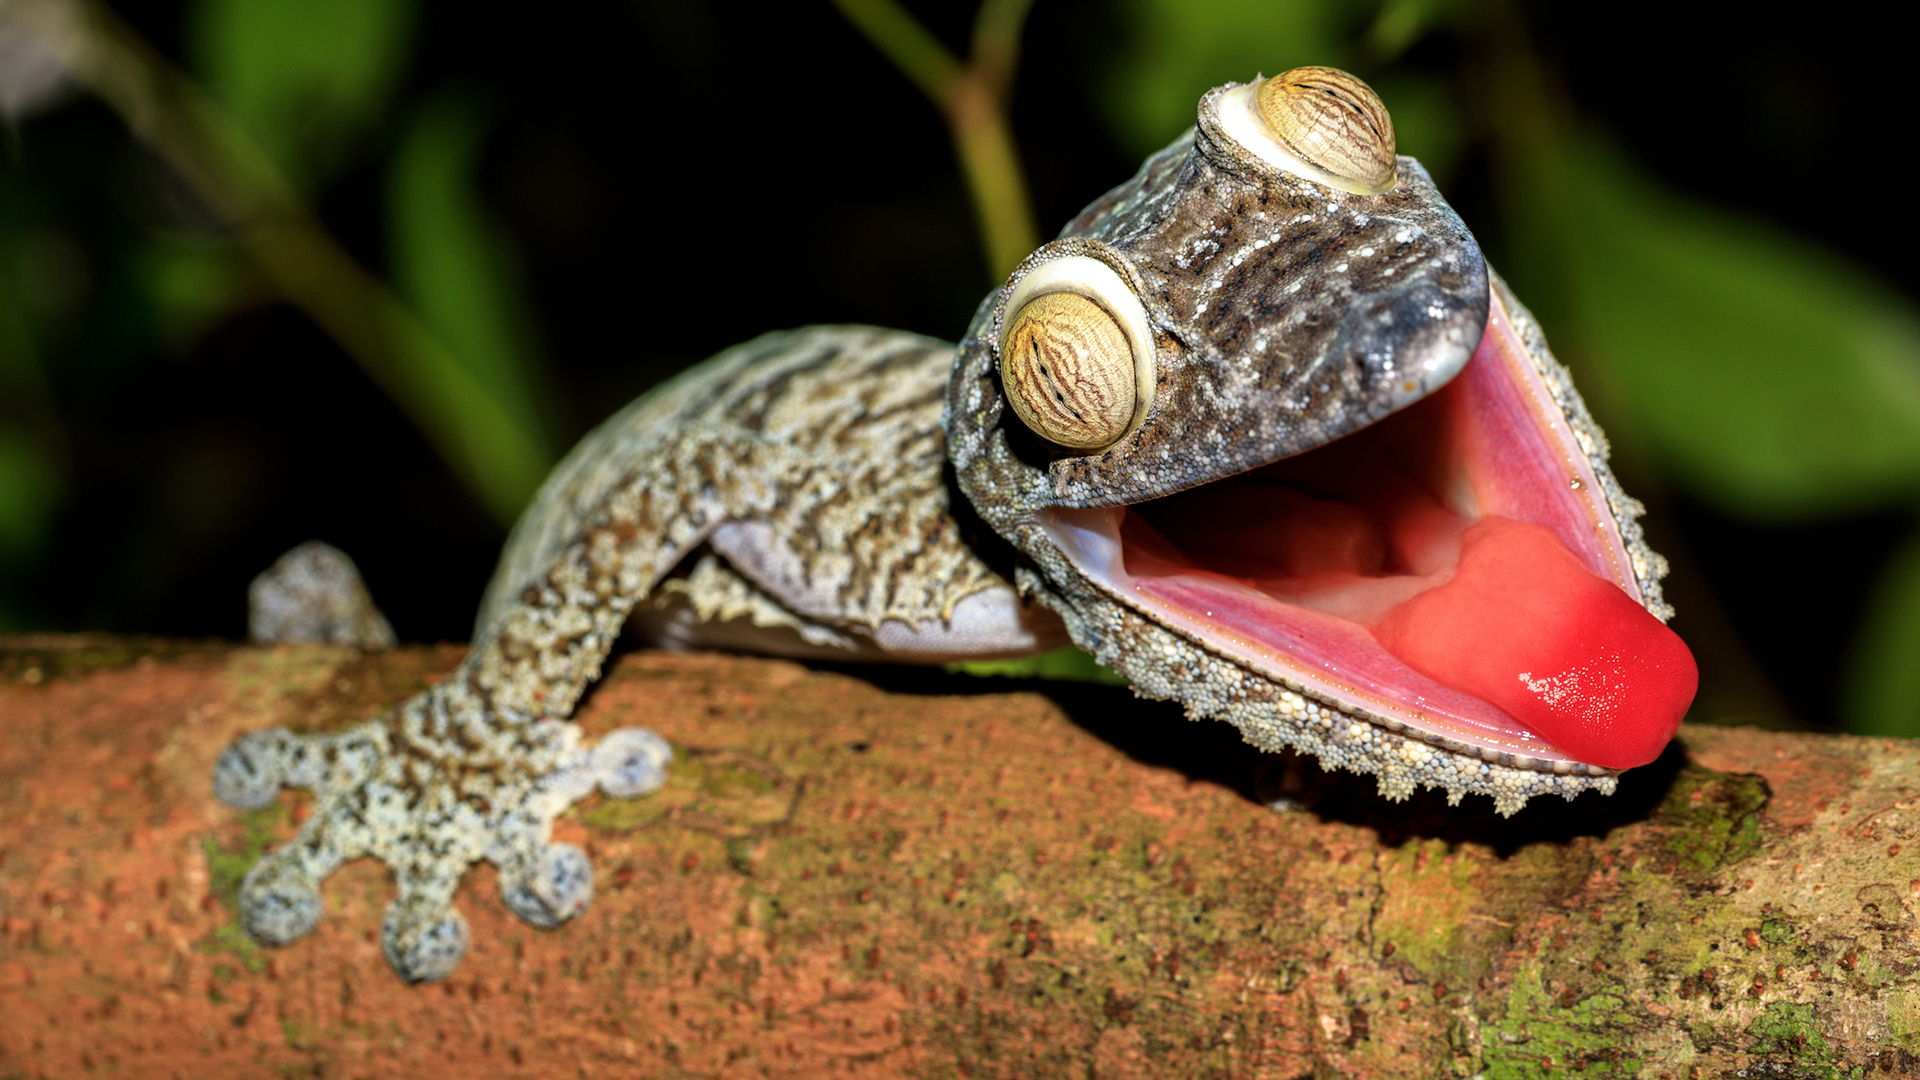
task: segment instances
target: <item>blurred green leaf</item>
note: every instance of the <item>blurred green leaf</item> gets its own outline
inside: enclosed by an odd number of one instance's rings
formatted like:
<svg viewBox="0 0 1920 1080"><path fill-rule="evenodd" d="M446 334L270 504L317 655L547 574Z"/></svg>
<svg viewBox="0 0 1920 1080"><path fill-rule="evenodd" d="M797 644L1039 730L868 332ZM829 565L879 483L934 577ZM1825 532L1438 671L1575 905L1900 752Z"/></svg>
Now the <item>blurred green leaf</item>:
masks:
<svg viewBox="0 0 1920 1080"><path fill-rule="evenodd" d="M1429 30L1459 9L1477 6L1470 0L1384 0L1360 44L1370 60L1376 63L1386 63L1395 59Z"/></svg>
<svg viewBox="0 0 1920 1080"><path fill-rule="evenodd" d="M37 552L44 538L61 490L60 476L44 447L17 429L0 426L0 563Z"/></svg>
<svg viewBox="0 0 1920 1080"><path fill-rule="evenodd" d="M1892 559L1884 572L1858 635L1842 696L1842 714L1848 730L1860 734L1920 738L1920 538L1914 539Z"/></svg>
<svg viewBox="0 0 1920 1080"><path fill-rule="evenodd" d="M1920 484L1920 319L1908 304L1862 270L1813 244L1663 190L1610 149L1594 141L1567 140L1558 162L1515 171L1516 213L1507 228L1527 250L1536 278L1522 295L1570 321L1577 360L1595 365L1616 409L1628 410L1634 431L1680 483L1728 511L1756 518L1799 518L1845 511L1913 493Z"/></svg>
<svg viewBox="0 0 1920 1080"><path fill-rule="evenodd" d="M1195 123L1195 103L1209 88L1307 64L1343 65L1346 52L1340 17L1347 5L1327 0L1213 0L1207 4L1184 0L1129 0L1124 11L1128 43L1114 55L1108 71L1106 101L1114 129L1129 148L1142 155L1158 149Z"/></svg>
<svg viewBox="0 0 1920 1080"><path fill-rule="evenodd" d="M199 74L269 157L300 187L309 190L343 164L359 136L382 119L405 63L415 21L415 5L409 0L196 0L186 19L189 48Z"/></svg>
<svg viewBox="0 0 1920 1080"><path fill-rule="evenodd" d="M1100 664L1092 655L1076 647L1069 646L1032 656L998 660L957 662L946 666L950 672L975 676L994 676L1018 678L1035 678L1090 682L1111 685L1127 685L1126 680L1112 669Z"/></svg>
<svg viewBox="0 0 1920 1080"><path fill-rule="evenodd" d="M1397 154L1416 157L1444 190L1468 146L1466 125L1459 105L1440 81L1404 73L1388 73L1375 78L1369 83L1388 108L1395 129Z"/></svg>
<svg viewBox="0 0 1920 1080"><path fill-rule="evenodd" d="M182 353L219 323L240 308L268 300L269 291L233 245L222 239L192 234L163 234L154 236L132 252L132 263L153 307L156 326L167 347Z"/></svg>
<svg viewBox="0 0 1920 1080"><path fill-rule="evenodd" d="M427 103L412 121L390 168L387 193L391 266L398 287L446 350L470 390L487 398L492 408L485 414L467 413L457 419L469 429L487 417L494 430L470 432L469 439L484 442L490 450L483 497L494 508L516 510L529 498L553 461L544 421L550 399L530 331L520 281L507 246L481 207L475 189L484 125L474 107L450 96Z"/></svg>
<svg viewBox="0 0 1920 1080"><path fill-rule="evenodd" d="M26 314L16 295L17 237L7 236L0 250L0 362L0 584L30 565L43 547L64 488L64 478L55 453L63 441ZM11 609L4 592L0 592L0 630L21 628L21 614Z"/></svg>
<svg viewBox="0 0 1920 1080"><path fill-rule="evenodd" d="M38 553L49 529L62 489L61 477L46 448L26 433L11 425L0 426L0 568Z"/></svg>

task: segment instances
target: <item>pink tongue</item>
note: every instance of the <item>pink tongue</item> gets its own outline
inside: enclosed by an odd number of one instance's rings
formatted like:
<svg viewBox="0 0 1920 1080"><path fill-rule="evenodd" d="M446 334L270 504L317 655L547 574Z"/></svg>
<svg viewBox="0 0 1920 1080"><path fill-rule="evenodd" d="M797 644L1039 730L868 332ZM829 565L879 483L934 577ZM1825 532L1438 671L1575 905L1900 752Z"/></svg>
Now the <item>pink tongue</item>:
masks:
<svg viewBox="0 0 1920 1080"><path fill-rule="evenodd" d="M1454 579L1397 605L1372 631L1378 642L1408 665L1443 684L1493 703L1571 756L1602 767L1627 768L1654 761L1675 732L1696 691L1698 675L1691 654L1679 638L1613 584L1591 573L1544 527L1488 517L1469 527L1462 536L1462 552Z"/></svg>

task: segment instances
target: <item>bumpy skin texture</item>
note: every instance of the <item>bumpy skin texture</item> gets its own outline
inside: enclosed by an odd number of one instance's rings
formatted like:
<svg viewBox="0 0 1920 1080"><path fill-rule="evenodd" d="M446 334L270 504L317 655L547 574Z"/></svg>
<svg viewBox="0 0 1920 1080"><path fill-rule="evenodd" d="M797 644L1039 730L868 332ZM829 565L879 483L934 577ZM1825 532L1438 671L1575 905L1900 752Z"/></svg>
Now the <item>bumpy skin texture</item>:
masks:
<svg viewBox="0 0 1920 1080"><path fill-rule="evenodd" d="M1088 507L1137 503L1233 475L1328 443L1436 390L1471 355L1489 315L1488 272L1478 246L1414 159L1400 158L1400 184L1382 196L1354 196L1284 173L1253 159L1209 124L1218 89L1202 103L1201 126L1149 159L1135 177L1090 206L1023 264L1006 287L983 303L960 347L949 393L948 434L961 488L988 523L1021 546L1033 514L1049 506ZM1099 454L1049 456L1006 411L998 380L996 348L1010 292L1030 269L1063 254L1088 255L1107 263L1129 281L1146 306L1157 337L1157 390L1144 424ZM1439 353L1453 360L1439 380L1428 382L1417 361Z"/></svg>
<svg viewBox="0 0 1920 1080"><path fill-rule="evenodd" d="M249 637L255 644L308 643L351 645L368 649L391 648L398 642L388 621L374 603L354 563L345 553L320 541L310 541L293 548L255 578L249 587Z"/></svg>
<svg viewBox="0 0 1920 1080"><path fill-rule="evenodd" d="M1016 272L1006 292L1031 268L1067 252L1100 258L1133 284L1156 330L1156 391L1151 412L1139 428L1099 454L1040 459L1001 418L993 350L1006 310L992 297L962 342L949 415L955 465L968 477L968 495L992 523L1048 505L1086 507L1140 502L1234 474L1331 442L1429 394L1459 369L1478 343L1489 311L1487 267L1474 239L1415 160L1401 158L1399 185L1380 196L1355 196L1273 169L1218 133L1212 107L1228 86L1202 100L1199 128L1149 159L1134 178L1090 206ZM1437 379L1425 368L1428 360L1442 361Z"/></svg>
<svg viewBox="0 0 1920 1080"><path fill-rule="evenodd" d="M588 749L568 717L625 626L668 645L745 647L793 655L928 661L1035 653L1071 639L1126 675L1141 695L1182 701L1190 716L1228 719L1256 746L1311 752L1325 764L1378 775L1383 795L1402 799L1420 785L1488 794L1508 813L1533 795L1614 789L1608 770L1467 753L1252 672L1107 597L1053 547L1033 519L1045 507L1128 504L1204 483L1329 442L1431 392L1471 354L1488 314L1489 274L1475 243L1415 161L1400 159L1402 184L1384 196L1349 196L1266 168L1216 132L1215 93L1202 103L1199 128L1148 161L1139 175L1090 207L1024 267L1061 253L1102 259L1141 297L1156 339L1155 397L1142 425L1097 455L1054 455L1014 421L1000 396L993 352L1010 285L986 299L960 347L872 327L818 328L768 336L720 355L631 405L584 440L549 479L515 530L482 606L472 652L447 680L380 718L337 734L256 733L230 747L219 763L215 791L235 805L262 805L284 784L315 789L315 811L296 840L261 860L241 889L243 921L259 939L281 944L309 931L321 916L320 881L345 859L371 853L394 869L400 892L382 925L386 956L408 980L442 978L460 961L467 930L449 900L465 868L483 857L501 865L503 900L529 923L550 929L586 907L592 870L579 850L550 843L552 818L596 786L611 795L640 794L656 783L668 750L647 732L625 728ZM1641 542L1632 504L1605 470L1605 444L1523 309L1507 298L1516 326L1600 476L1651 609L1663 615L1657 582L1665 567Z"/></svg>
<svg viewBox="0 0 1920 1080"><path fill-rule="evenodd" d="M449 678L377 720L333 734L255 733L226 750L216 767L215 793L235 806L262 806L283 785L314 789L315 810L296 839L262 859L242 885L242 921L262 941L281 945L310 931L321 916L320 882L347 858L373 854L394 869L400 892L381 927L385 953L401 976L416 981L445 977L465 952L466 925L449 901L466 867L483 857L501 866L505 902L533 925L551 928L585 908L592 871L578 850L548 843L553 817L597 786L614 796L648 791L667 753L630 728L587 748L568 717L638 603L685 594L655 588L677 564L733 526L755 526L731 547L772 585L807 583L782 609L804 613L760 619L775 633L811 626L838 636L844 654L877 654L876 638L930 659L1030 651L1058 641L1057 619L1023 607L963 536L949 509L939 408L953 348L911 334L867 328L819 328L763 338L721 355L640 400L597 430L556 470L510 541L470 654ZM756 587L696 556L708 569L708 591ZM986 612L977 641L955 637L968 612ZM832 609L835 619L809 620L807 606ZM906 630L926 626L932 647Z"/></svg>

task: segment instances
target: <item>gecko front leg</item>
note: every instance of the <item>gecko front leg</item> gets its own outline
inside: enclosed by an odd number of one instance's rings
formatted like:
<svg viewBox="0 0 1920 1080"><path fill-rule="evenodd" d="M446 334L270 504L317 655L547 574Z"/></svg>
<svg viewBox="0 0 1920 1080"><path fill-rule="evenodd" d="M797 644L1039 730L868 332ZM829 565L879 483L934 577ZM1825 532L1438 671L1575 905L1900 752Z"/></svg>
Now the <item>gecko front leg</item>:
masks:
<svg viewBox="0 0 1920 1080"><path fill-rule="evenodd" d="M587 907L593 876L583 851L550 841L552 819L597 786L611 795L637 795L660 786L670 754L664 741L644 729L623 729L588 750L577 726L564 720L599 668L633 604L692 546L701 542L724 511L704 476L708 465L731 466L727 447L688 438L620 488L451 676L382 717L344 732L303 738L280 730L252 735L225 751L216 769L215 793L234 805L263 805L284 784L314 789L315 812L292 843L260 860L240 887L243 925L262 941L281 945L309 932L322 914L320 882L347 859L372 854L393 868L399 892L382 921L382 946L392 966L410 982L442 978L456 967L468 944L466 923L450 901L467 866L484 857L499 866L502 898L517 915L537 927L552 928ZM681 469L699 468L702 479L683 484ZM690 497L669 500L651 491L691 491Z"/></svg>
<svg viewBox="0 0 1920 1080"><path fill-rule="evenodd" d="M1058 619L1020 606L1010 587L967 548L947 510L940 405L952 347L900 332L840 327L774 335L722 355L642 399L588 437L552 475L510 541L484 607L473 650L444 681L378 718L344 731L302 736L278 729L251 734L225 750L215 769L215 794L237 807L264 806L283 785L313 789L315 810L294 840L262 858L239 891L243 925L262 942L284 945L312 930L322 914L321 882L345 860L371 854L393 869L399 891L382 920L382 949L409 982L442 978L458 966L469 932L451 898L468 865L485 858L500 867L502 899L525 922L551 929L585 909L592 895L592 869L578 847L550 842L553 818L596 788L615 798L642 794L660 786L671 753L663 739L641 728L620 729L589 748L570 716L636 607L658 592L664 577L724 558L765 604L780 604L810 625L834 625L852 656L936 660L958 655L1007 655L1058 643Z"/></svg>

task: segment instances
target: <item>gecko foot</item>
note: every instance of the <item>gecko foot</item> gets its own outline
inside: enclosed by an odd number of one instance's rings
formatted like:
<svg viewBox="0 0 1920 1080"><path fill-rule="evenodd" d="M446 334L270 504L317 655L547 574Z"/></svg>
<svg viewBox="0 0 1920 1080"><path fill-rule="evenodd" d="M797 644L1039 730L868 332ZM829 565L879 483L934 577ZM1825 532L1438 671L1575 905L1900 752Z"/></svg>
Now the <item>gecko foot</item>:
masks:
<svg viewBox="0 0 1920 1080"><path fill-rule="evenodd" d="M587 909L593 895L593 867L579 846L550 841L553 819L597 788L610 797L631 798L659 789L673 753L664 738L644 728L616 729L588 748L573 723L546 719L488 730L453 723L430 701L414 700L387 716L334 734L299 735L277 728L248 734L224 750L214 768L213 793L229 805L250 809L271 804L282 786L312 789L313 811L295 839L263 856L240 884L238 909L243 927L264 945L283 946L312 932L325 911L321 883L342 863L365 854L379 858L393 870L400 892L382 918L382 949L396 973L409 982L437 981L456 969L470 942L468 925L451 900L467 867L483 858L499 867L501 900L524 922L550 930Z"/></svg>

